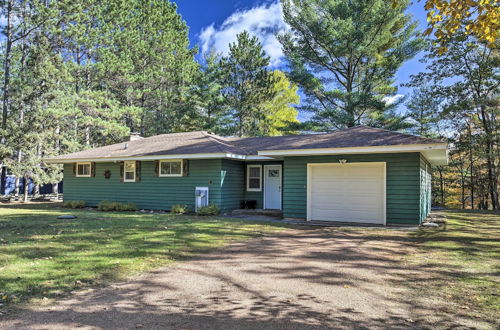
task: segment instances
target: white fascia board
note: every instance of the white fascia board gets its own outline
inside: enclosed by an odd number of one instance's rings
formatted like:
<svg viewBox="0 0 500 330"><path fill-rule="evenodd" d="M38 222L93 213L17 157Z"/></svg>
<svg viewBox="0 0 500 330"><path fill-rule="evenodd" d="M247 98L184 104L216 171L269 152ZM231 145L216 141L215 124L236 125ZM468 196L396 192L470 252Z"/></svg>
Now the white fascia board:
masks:
<svg viewBox="0 0 500 330"><path fill-rule="evenodd" d="M443 153L443 149L434 149L432 150L426 150L421 152L422 155L428 160L431 165L437 165L435 166L444 165L448 165L449 157L449 151L447 148Z"/></svg>
<svg viewBox="0 0 500 330"><path fill-rule="evenodd" d="M273 150L259 151L257 155L270 157L277 156L303 156L326 155L353 154L384 153L418 152L429 155L428 160L434 165L442 165L447 164L447 143L437 143L435 144L421 144L405 145L383 146L356 147L344 148L328 148L306 149L278 150Z"/></svg>
<svg viewBox="0 0 500 330"><path fill-rule="evenodd" d="M271 150L259 151L257 155L244 155L229 153L208 153L188 154L166 155L137 156L133 157L103 157L99 158L45 159L45 163L50 164L57 164L81 162L85 161L100 162L112 162L130 160L143 160L145 161L175 159L212 159L221 158L239 160L258 161L275 160L280 159L285 156L303 156L326 155L351 154L380 153L420 152L427 158L432 165L446 165L448 162L448 148L446 143L440 143L436 144L425 144L367 147L341 148L296 149L280 150Z"/></svg>
<svg viewBox="0 0 500 330"><path fill-rule="evenodd" d="M261 156L251 155L247 155L245 159L245 160L254 161L258 161L260 160L264 161L268 161L279 160L279 158L273 157Z"/></svg>
<svg viewBox="0 0 500 330"><path fill-rule="evenodd" d="M56 158L52 159L45 159L44 162L50 164L55 164L72 163L84 161L99 162L112 162L130 160L150 161L157 160L180 159L207 159L226 158L231 159L244 160L246 156L237 154L225 153L200 153L198 154L187 154L165 155L140 156L128 157L112 157L90 158L59 159Z"/></svg>

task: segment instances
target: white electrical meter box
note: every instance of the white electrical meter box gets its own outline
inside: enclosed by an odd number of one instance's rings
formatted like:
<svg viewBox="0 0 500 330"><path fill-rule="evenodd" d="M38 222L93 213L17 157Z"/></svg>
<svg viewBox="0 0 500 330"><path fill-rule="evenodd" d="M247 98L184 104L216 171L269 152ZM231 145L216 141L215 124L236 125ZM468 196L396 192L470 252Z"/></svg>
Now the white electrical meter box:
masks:
<svg viewBox="0 0 500 330"><path fill-rule="evenodd" d="M207 187L196 187L195 190L195 211L197 211L200 207L207 206L208 206L209 200L209 188Z"/></svg>

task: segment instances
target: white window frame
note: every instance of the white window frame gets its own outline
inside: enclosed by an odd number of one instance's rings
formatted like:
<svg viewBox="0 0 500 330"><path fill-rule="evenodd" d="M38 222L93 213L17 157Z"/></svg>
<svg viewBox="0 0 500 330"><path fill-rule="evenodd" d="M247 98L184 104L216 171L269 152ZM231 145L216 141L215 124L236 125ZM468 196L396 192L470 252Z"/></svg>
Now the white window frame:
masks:
<svg viewBox="0 0 500 330"><path fill-rule="evenodd" d="M262 165L247 165L246 182L246 190L249 191L259 192L262 191ZM259 188L250 188L250 168L259 168ZM257 178L252 178L255 179Z"/></svg>
<svg viewBox="0 0 500 330"><path fill-rule="evenodd" d="M90 162L77 162L76 165L76 177L91 177L92 171L92 163ZM87 174L80 174L78 173L78 169L79 165L88 165L89 167L89 173Z"/></svg>
<svg viewBox="0 0 500 330"><path fill-rule="evenodd" d="M126 182L136 182L136 170L137 172L136 165L136 161L124 161L123 172L123 181ZM134 176L133 179L128 179L126 178L127 170L126 172L127 163L132 163L133 165L134 170L133 171Z"/></svg>
<svg viewBox="0 0 500 330"><path fill-rule="evenodd" d="M174 159L170 160L160 160L159 162L159 166L158 173L159 177L182 177L183 175L183 160L181 159ZM161 173L161 169L162 163L172 163L174 162L180 162L180 167L181 171L180 174L163 174Z"/></svg>

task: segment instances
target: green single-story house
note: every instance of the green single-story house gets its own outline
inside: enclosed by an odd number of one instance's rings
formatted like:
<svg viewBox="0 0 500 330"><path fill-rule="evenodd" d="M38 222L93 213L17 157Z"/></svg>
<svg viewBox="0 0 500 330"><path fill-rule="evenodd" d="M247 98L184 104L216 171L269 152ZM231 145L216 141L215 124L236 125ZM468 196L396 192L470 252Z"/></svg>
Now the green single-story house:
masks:
<svg viewBox="0 0 500 330"><path fill-rule="evenodd" d="M136 203L141 209L169 210L173 204L187 204L193 211L197 205L209 203L218 205L224 214L240 208L241 201L256 201L259 209L281 209L284 218L382 224L419 224L430 213L431 199L431 165L447 165L447 144L437 140L364 126L357 126L329 133L268 137L226 138L202 131L167 134L144 138L132 134L129 141L51 158L47 162L64 164L64 200L85 200L87 205L95 206L102 200Z"/></svg>

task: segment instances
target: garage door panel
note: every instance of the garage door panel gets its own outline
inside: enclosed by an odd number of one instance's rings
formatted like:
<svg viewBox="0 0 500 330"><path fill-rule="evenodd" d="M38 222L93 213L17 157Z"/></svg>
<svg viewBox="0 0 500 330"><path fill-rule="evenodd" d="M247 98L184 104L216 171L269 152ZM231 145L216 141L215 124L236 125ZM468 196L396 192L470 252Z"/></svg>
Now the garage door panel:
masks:
<svg viewBox="0 0 500 330"><path fill-rule="evenodd" d="M378 184L380 180L376 180L371 177L367 178L360 178L356 177L337 179L339 178L331 178L323 176L319 176L323 179L319 180L313 180L312 183L320 185L323 184L330 184L349 185L353 183L362 183L367 184L371 183Z"/></svg>
<svg viewBox="0 0 500 330"><path fill-rule="evenodd" d="M379 211L378 203L374 202L360 203L356 205L352 206L344 204L346 203L338 202L333 203L331 202L315 202L311 204L313 208L317 209L346 210L351 210L355 211L356 210L375 211ZM315 212L315 210L312 211Z"/></svg>
<svg viewBox="0 0 500 330"><path fill-rule="evenodd" d="M369 183L356 184L352 183L351 184L339 185L317 184L312 184L312 188L314 192L327 194L333 198L340 196L344 196L347 194L352 195L356 194L363 195L363 194L370 195L383 195L383 187L380 187L380 183ZM361 190L356 186L362 185L363 189Z"/></svg>
<svg viewBox="0 0 500 330"><path fill-rule="evenodd" d="M371 194L379 194L383 193L383 188L381 188L379 183L358 183L360 184L352 183L343 185L315 184L313 183L311 186L315 192L329 193L331 195L345 195L346 193L353 194L364 194L362 193ZM357 188L362 184L363 189Z"/></svg>
<svg viewBox="0 0 500 330"><path fill-rule="evenodd" d="M314 220L331 221L347 222L370 223L374 223L374 215L372 211L350 210L336 210L334 215L332 218L332 212L330 209L326 210L319 209L315 214Z"/></svg>
<svg viewBox="0 0 500 330"><path fill-rule="evenodd" d="M328 196L319 196L315 198L311 203L312 206L317 206L340 205L344 205L348 209L353 209L371 207L376 207L383 201L377 197L379 196L373 195L367 195L363 196L350 196L349 203L345 203L345 202L341 195L337 196L340 198L332 198Z"/></svg>
<svg viewBox="0 0 500 330"><path fill-rule="evenodd" d="M362 164L333 164L311 165L309 176L310 183L309 187L310 191L310 219L315 220L372 223L384 224L385 220L385 193L384 189L385 171L384 163L364 163Z"/></svg>

